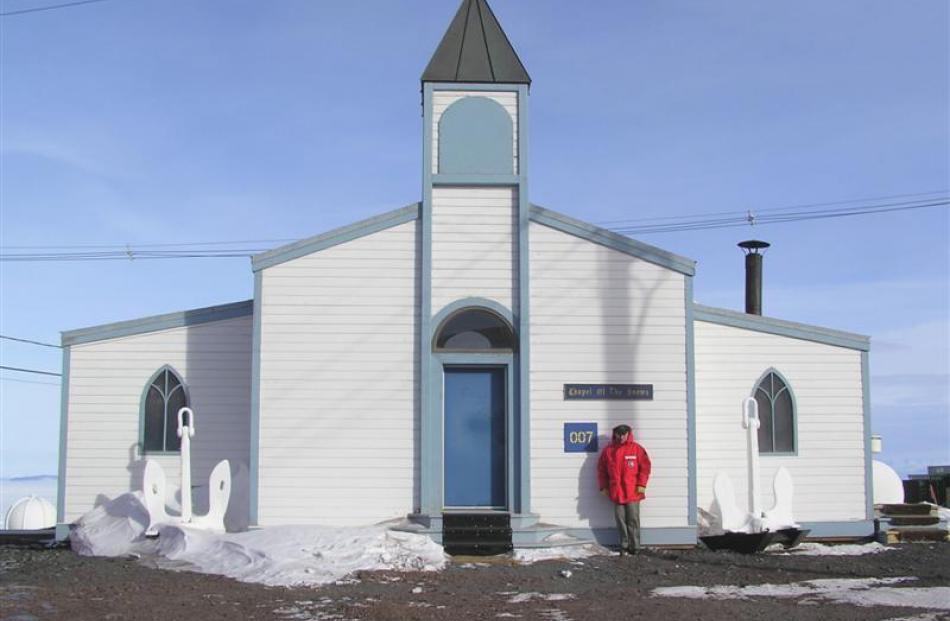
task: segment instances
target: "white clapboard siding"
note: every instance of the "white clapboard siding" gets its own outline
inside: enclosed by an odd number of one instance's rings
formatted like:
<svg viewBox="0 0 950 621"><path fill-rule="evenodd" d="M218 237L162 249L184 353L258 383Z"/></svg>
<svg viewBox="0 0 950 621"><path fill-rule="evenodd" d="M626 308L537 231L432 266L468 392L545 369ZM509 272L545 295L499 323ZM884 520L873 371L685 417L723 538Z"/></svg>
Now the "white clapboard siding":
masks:
<svg viewBox="0 0 950 621"><path fill-rule="evenodd" d="M439 122L443 113L452 104L465 97L484 97L496 101L507 111L512 120L513 142L514 174L518 173L518 92L460 91L437 91L433 93L432 125L432 174L438 173L439 139Z"/></svg>
<svg viewBox="0 0 950 621"><path fill-rule="evenodd" d="M410 222L265 269L262 278L261 305L259 488L258 522L262 525L301 523L360 525L404 516L414 509L418 415L417 362L417 222Z"/></svg>
<svg viewBox="0 0 950 621"><path fill-rule="evenodd" d="M648 450L654 467L647 498L641 507L644 528L687 526L688 474L685 327L685 276L605 247L532 222L530 230L531 448L532 508L542 521L587 528L613 527L611 504L598 493L596 475L597 453L563 453L563 426L565 422L597 422L601 448L606 444L613 426L623 423L632 425L636 439ZM654 401L564 401L563 385L567 383L637 383L654 385Z"/></svg>
<svg viewBox="0 0 950 621"><path fill-rule="evenodd" d="M432 309L433 315L448 304L462 298L479 297L491 299L516 313L517 299L517 190L509 188L438 187L432 191Z"/></svg>
<svg viewBox="0 0 950 621"><path fill-rule="evenodd" d="M773 367L786 378L796 398L797 456L760 456L760 486L763 510L770 508L774 501L772 481L777 468L784 465L792 475L794 486L793 509L797 521L844 521L865 519L865 467L861 351L700 321L695 322L698 501L700 508L711 509L713 479L719 470L728 473L735 487L737 505L747 509L747 479L746 432L741 426L740 402L752 394L755 384L766 370Z"/></svg>
<svg viewBox="0 0 950 621"><path fill-rule="evenodd" d="M221 459L230 459L233 467L249 464L249 442L252 318L248 316L70 346L67 432L65 517L67 522L74 521L102 500L140 489L144 461L138 444L140 440L140 400L150 378L162 366L169 365L179 374L188 388L197 430L192 442L192 485L206 486L211 470ZM168 481L168 502L175 507L180 489L180 459L178 455L152 455L144 456L158 461L164 468ZM196 507L204 501L198 497Z"/></svg>

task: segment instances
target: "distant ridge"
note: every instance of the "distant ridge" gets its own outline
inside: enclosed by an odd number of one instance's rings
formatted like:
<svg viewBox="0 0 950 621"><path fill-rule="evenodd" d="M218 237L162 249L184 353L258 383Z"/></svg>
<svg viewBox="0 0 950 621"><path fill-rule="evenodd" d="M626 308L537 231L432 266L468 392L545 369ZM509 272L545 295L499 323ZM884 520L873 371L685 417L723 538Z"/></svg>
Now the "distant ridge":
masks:
<svg viewBox="0 0 950 621"><path fill-rule="evenodd" d="M1 479L0 480L14 481L19 482L41 481L42 480L57 479L57 475L43 474L45 475L33 475L13 477L9 477Z"/></svg>

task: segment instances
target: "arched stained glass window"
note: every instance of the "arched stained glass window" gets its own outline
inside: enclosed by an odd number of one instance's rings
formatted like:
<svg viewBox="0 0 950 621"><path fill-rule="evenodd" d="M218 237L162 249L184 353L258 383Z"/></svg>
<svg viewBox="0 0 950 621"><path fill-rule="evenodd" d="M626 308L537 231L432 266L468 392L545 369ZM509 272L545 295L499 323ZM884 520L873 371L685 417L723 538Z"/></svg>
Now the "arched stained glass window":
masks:
<svg viewBox="0 0 950 621"><path fill-rule="evenodd" d="M459 351L463 352L484 351L513 351L515 342L513 331L505 320L493 312L484 309L470 308L458 312L448 317L439 328L435 342L435 351Z"/></svg>
<svg viewBox="0 0 950 621"><path fill-rule="evenodd" d="M177 435L177 414L180 409L188 406L188 397L185 385L174 370L167 366L155 373L146 387L143 403L143 432L142 445L145 452L175 452L180 450L180 440Z"/></svg>
<svg viewBox="0 0 950 621"><path fill-rule="evenodd" d="M785 380L776 372L771 370L764 375L755 388L754 397L757 401L760 424L758 435L759 453L795 453L795 412L793 395Z"/></svg>

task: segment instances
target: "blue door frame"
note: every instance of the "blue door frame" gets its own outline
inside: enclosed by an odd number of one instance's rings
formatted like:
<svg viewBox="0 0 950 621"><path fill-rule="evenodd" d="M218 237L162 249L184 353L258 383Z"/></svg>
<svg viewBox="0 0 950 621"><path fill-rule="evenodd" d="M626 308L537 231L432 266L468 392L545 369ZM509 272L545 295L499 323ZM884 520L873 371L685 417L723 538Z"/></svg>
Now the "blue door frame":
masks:
<svg viewBox="0 0 950 621"><path fill-rule="evenodd" d="M487 509L496 509L512 510L512 499L516 491L514 454L516 454L514 443L517 437L514 425L514 401L515 385L513 380L514 354L449 353L435 354L439 364L439 380L436 385L437 389L436 402L439 408L443 436L442 441L442 473L441 471L443 509L457 509L446 504L445 473L445 450L444 441L445 393L444 389L445 369L503 369L505 381L505 473L504 477L505 487L505 499L503 507L480 507Z"/></svg>
<svg viewBox="0 0 950 621"><path fill-rule="evenodd" d="M444 503L447 509L486 509L503 510L507 508L507 384L505 367L484 365L472 366L444 365L443 370L443 423Z"/></svg>

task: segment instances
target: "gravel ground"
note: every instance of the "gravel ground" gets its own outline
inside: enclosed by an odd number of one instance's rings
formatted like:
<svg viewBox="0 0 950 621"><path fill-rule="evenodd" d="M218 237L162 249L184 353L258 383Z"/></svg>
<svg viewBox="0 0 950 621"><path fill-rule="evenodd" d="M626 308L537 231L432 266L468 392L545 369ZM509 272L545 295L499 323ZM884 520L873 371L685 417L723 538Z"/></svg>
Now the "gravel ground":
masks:
<svg viewBox="0 0 950 621"><path fill-rule="evenodd" d="M651 550L637 557L598 556L576 561L560 560L519 566L504 558L456 558L444 571L411 573L363 572L345 583L316 588L280 588L241 583L222 577L156 568L149 559L80 557L67 549L50 550L0 547L0 618L7 620L50 619L131 619L142 620L195 619L278 619L471 620L516 618L561 621L621 618L730 620L756 618L791 620L802 619L844 620L913 619L917 621L950 620L947 610L885 606L866 607L821 601L811 597L788 598L758 597L719 600L658 597L650 593L656 587L733 585L786 584L807 580L894 577L914 577L918 580L900 587L950 587L950 544L907 544L883 553L858 556L795 556L768 554L749 556L701 550Z"/></svg>

